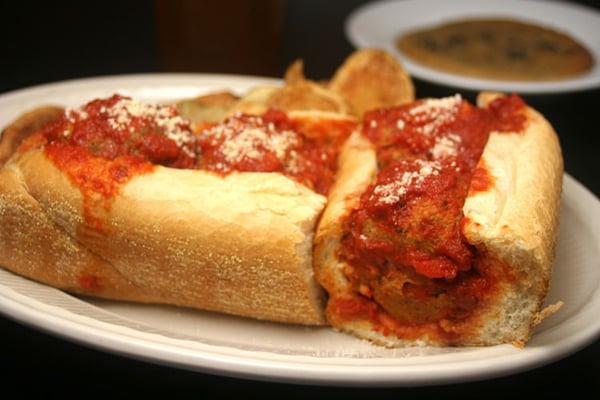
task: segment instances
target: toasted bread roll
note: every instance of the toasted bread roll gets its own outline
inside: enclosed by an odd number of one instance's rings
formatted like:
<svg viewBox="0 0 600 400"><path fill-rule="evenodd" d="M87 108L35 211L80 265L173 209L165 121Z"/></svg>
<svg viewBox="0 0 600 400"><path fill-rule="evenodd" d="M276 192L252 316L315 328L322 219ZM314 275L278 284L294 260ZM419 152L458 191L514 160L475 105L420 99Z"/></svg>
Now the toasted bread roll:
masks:
<svg viewBox="0 0 600 400"><path fill-rule="evenodd" d="M556 238L563 167L559 143L553 129L539 113L526 106L512 108L510 99L505 102L513 120L506 123L489 122L494 109L505 97L482 93L479 104L486 110L480 111L455 98L418 102L405 107L375 112L363 124L363 135L355 135L351 141L357 144L341 156L340 176L332 189L329 203L319 224L315 240L315 274L329 294L327 317L334 327L379 344L391 347L422 345L491 345L503 343L522 345L528 340L540 316L550 277ZM467 138L483 143L477 152ZM387 181L386 176L398 177Z"/></svg>
<svg viewBox="0 0 600 400"><path fill-rule="evenodd" d="M19 168L12 162L0 171L0 220L2 224L0 231L0 242L1 266L20 275L73 293L86 294L93 292L95 296L114 299L144 302L158 302L159 298L153 293L133 284L108 262L90 251L51 219L41 205L27 190Z"/></svg>
<svg viewBox="0 0 600 400"><path fill-rule="evenodd" d="M205 172L158 167L151 173L136 177L127 183L111 205L109 214L103 218L107 233L99 233L87 225L83 215L84 199L79 189L39 149L19 155L8 164L3 174L14 181L10 184L3 178L4 186L19 187L18 193L4 192L0 195L1 208L11 212L2 214L2 266L59 288L100 297L172 304L278 321L308 324L323 324L321 290L312 279L311 256L313 229L326 199L285 177L274 174L244 173L230 175L224 179ZM28 199L22 210L12 210L19 198ZM10 236L20 230L18 244ZM30 221L41 221L32 226ZM48 228L39 232L39 226Z"/></svg>
<svg viewBox="0 0 600 400"><path fill-rule="evenodd" d="M356 125L353 119L337 114L302 112L286 115L278 111L269 117L237 116L194 137L187 123L178 116L174 107L146 105L118 95L70 111L28 139L0 170L0 265L10 271L70 292L110 299L177 305L273 321L311 325L325 324L323 291L313 278L312 249L315 226L326 202L324 180L333 178L337 148ZM202 157L196 157L195 143L202 143ZM333 147L321 147L321 140Z"/></svg>
<svg viewBox="0 0 600 400"><path fill-rule="evenodd" d="M24 114L8 126L1 132L0 139L0 167L12 155L21 142L36 131L45 124L55 119L60 115L62 115L63 109L59 107L51 106L37 108Z"/></svg>
<svg viewBox="0 0 600 400"><path fill-rule="evenodd" d="M563 172L563 163L559 141L552 127L544 117L533 109L527 108L528 125L524 133L509 134L496 132L491 133L476 171L485 171L492 183L487 190L471 189L466 199L463 210L466 220L463 230L466 239L478 248L484 249L490 256L509 264L516 279L505 288L496 303L489 311L480 333L480 343L511 342L517 345L523 344L531 337L537 314L541 312L549 286L557 236ZM501 94L482 93L478 98L478 105L486 107Z"/></svg>

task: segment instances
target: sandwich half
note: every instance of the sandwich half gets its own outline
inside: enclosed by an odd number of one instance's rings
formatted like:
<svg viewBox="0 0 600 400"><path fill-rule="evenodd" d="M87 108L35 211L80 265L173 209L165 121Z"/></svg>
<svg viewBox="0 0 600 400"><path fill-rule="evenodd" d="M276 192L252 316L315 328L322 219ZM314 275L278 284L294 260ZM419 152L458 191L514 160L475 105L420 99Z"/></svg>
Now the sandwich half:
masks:
<svg viewBox="0 0 600 400"><path fill-rule="evenodd" d="M315 244L315 269L317 278L329 294L326 314L330 323L338 329L385 346L429 345L444 346L492 345L501 343L524 344L541 318L554 308L542 310L550 279L557 231L563 164L557 135L543 116L529 107L517 96L484 93L479 96L477 107L458 96L441 99L426 99L396 107L375 110L365 114L361 131L350 137L348 150L340 156L339 176L330 193L329 202L317 229Z"/></svg>

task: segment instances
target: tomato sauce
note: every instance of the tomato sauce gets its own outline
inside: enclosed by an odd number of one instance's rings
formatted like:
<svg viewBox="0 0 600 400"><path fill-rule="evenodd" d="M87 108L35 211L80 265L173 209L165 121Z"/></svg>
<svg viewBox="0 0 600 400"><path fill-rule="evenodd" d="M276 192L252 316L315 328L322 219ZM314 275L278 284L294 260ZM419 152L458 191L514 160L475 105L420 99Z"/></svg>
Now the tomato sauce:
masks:
<svg viewBox="0 0 600 400"><path fill-rule="evenodd" d="M361 196L359 204L343 223L342 244L339 255L349 266L345 273L355 294L354 298L332 302L333 318L351 319L358 315L371 321L377 329L409 338L417 332L443 337L450 343L454 334L452 326L470 316L495 289L497 279L478 250L464 239L462 232L464 221L462 209L470 187L475 186L475 190L484 190L494 185L491 176L484 176L477 166L490 133L494 131L521 132L525 127L524 103L518 96L508 96L495 100L485 109L474 107L459 96L442 99L425 100L393 108L376 110L366 114L363 123L363 133L376 147L379 171L376 180Z"/></svg>
<svg viewBox="0 0 600 400"><path fill-rule="evenodd" d="M155 163L171 167L192 167L195 163L195 155L192 150L193 138L189 124L178 116L174 107L144 105L122 96L115 95L107 99L95 100L76 110L67 110L63 116L42 128L36 140L44 139L46 143L44 150L46 155L81 191L83 199L83 213L86 225L100 232L108 233L102 217L109 211L112 200L119 192L121 187L134 176L151 172Z"/></svg>
<svg viewBox="0 0 600 400"><path fill-rule="evenodd" d="M123 186L136 176L152 172L157 164L172 168L199 169L213 172L223 176L236 171L261 172L280 172L323 195L327 193L334 179L339 151L343 143L357 125L352 120L311 117L301 118L290 118L284 113L272 110L262 116L236 115L219 124L205 124L194 133L189 122L180 117L174 106L144 104L120 95L114 95L108 98L94 100L78 109L67 109L63 116L45 126L22 143L18 151L24 152L34 148L43 148L47 158L68 177L81 193L84 224L77 227L78 235L100 234L110 235L110 228L106 223L113 202ZM101 278L84 272L77 280L83 290L96 292L102 290Z"/></svg>
<svg viewBox="0 0 600 400"><path fill-rule="evenodd" d="M98 276L87 274L83 274L79 276L78 281L80 287L88 291L94 292L98 292L102 290L101 280Z"/></svg>
<svg viewBox="0 0 600 400"><path fill-rule="evenodd" d="M290 118L282 112L271 110L262 116L236 115L219 124L205 124L195 133L188 121L180 117L175 107L140 103L124 96L114 95L108 98L94 100L78 109L67 109L62 117L45 126L21 145L20 151L43 146L46 155L79 189L83 196L83 211L86 225L99 232L108 233L104 221L114 198L124 184L137 175L150 173L156 164L174 168L201 169L225 175L235 171L266 172L280 172L322 194L327 193L334 179L338 155L342 144L357 125L350 119L307 118Z"/></svg>
<svg viewBox="0 0 600 400"><path fill-rule="evenodd" d="M65 172L70 179L81 191L83 199L83 214L87 225L101 232L106 232L106 228L103 223L102 215L109 211L112 200L119 192L122 185L137 175L153 171L153 164L140 158L126 155L117 156L113 160L94 156L85 148L80 146L58 141L47 144L45 148L46 155L60 170Z"/></svg>
<svg viewBox="0 0 600 400"><path fill-rule="evenodd" d="M489 172L484 162L480 162L474 171L472 176L471 183L469 190L469 194L474 194L480 192L484 192L492 188L494 184L494 178Z"/></svg>
<svg viewBox="0 0 600 400"><path fill-rule="evenodd" d="M201 156L200 167L223 175L235 171L270 172L280 172L290 177L321 194L326 194L333 182L337 166L337 159L341 146L356 126L351 119L291 118L282 112L271 110L261 116L255 116L240 114L234 115L220 124L200 130L198 137Z"/></svg>
<svg viewBox="0 0 600 400"><path fill-rule="evenodd" d="M66 111L62 117L45 128L44 132L49 141L65 143L84 148L93 156L109 160L122 156L128 156L155 164L178 168L191 168L195 166L194 139L189 122L182 119L173 106L161 106L144 104L123 96L114 95L110 98L91 101L80 109Z"/></svg>

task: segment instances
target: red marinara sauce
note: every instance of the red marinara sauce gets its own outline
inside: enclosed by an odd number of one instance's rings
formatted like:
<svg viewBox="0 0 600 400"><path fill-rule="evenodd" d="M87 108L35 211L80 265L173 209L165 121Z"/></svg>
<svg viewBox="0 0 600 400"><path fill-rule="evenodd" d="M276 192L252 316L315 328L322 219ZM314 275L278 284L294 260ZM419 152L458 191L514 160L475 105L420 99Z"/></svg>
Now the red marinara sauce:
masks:
<svg viewBox="0 0 600 400"><path fill-rule="evenodd" d="M494 178L489 172L486 164L482 159L473 172L469 189L469 194L473 194L479 192L484 192L492 188L494 184Z"/></svg>
<svg viewBox="0 0 600 400"><path fill-rule="evenodd" d="M43 131L52 146L70 145L84 148L92 156L110 160L120 157L130 157L156 164L177 168L193 168L197 160L194 148L195 141L189 122L180 117L175 107L142 103L120 95L114 95L110 98L91 101L79 109L68 109L62 117Z"/></svg>
<svg viewBox="0 0 600 400"><path fill-rule="evenodd" d="M188 122L179 117L175 107L144 104L123 96L115 95L109 98L94 100L79 109L68 109L61 118L42 128L40 135L46 139L45 153L50 160L67 175L80 190L83 196L84 216L88 225L99 231L105 231L102 215L110 208L111 200L119 191L121 186L136 175L152 171L154 164L180 168L194 167L196 163L195 140Z"/></svg>
<svg viewBox="0 0 600 400"><path fill-rule="evenodd" d="M272 172L280 172L321 194L327 194L333 182L337 166L337 158L342 144L356 127L354 120L308 116L300 117L290 117L281 111L270 110L261 116L239 114L233 115L221 123L201 130L198 134L198 142L201 154L200 168L224 175L233 171Z"/></svg>
<svg viewBox="0 0 600 400"><path fill-rule="evenodd" d="M461 228L463 217L462 209L477 166L490 132L495 131L521 132L525 125L524 103L517 95L496 99L485 109L475 107L458 96L448 98L425 100L393 108L376 110L365 114L362 132L376 147L379 170L376 180L362 195L359 204L343 223L344 233L339 256L350 265L345 272L355 293L354 297L330 301L329 307L335 318L351 318L353 314L371 320L383 333L392 331L404 338L410 338L425 327L449 339L452 335L444 329L442 321L458 321L466 318L493 289L495 278L477 250L463 238Z"/></svg>
<svg viewBox="0 0 600 400"><path fill-rule="evenodd" d="M84 199L84 215L88 226L104 232L103 221L112 201L123 185L136 175L152 171L154 164L175 168L202 169L225 175L235 171L266 172L281 172L321 194L327 194L335 176L338 155L342 144L356 127L356 123L351 119L310 116L291 118L282 112L272 110L261 116L237 114L218 124L206 125L198 132L193 132L189 122L180 117L175 107L141 103L120 95L94 100L79 109L70 109L59 119L42 128L36 139L30 139L23 146L45 145L45 154L58 168L62 170L81 191Z"/></svg>

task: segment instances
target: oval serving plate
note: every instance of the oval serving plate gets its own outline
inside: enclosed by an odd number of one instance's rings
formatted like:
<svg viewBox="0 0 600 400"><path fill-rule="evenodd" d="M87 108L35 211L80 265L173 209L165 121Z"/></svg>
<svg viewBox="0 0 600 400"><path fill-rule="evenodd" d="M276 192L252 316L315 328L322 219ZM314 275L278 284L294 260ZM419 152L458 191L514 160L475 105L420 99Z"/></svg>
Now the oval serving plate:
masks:
<svg viewBox="0 0 600 400"><path fill-rule="evenodd" d="M600 201L570 176L565 175L557 256L548 304L562 299L566 306L539 325L525 350L506 345L479 348L421 348L387 349L375 346L328 328L313 328L264 322L207 312L163 306L135 304L76 297L0 269L0 312L20 322L55 335L102 350L152 362L209 373L266 380L337 385L382 386L406 386L461 382L511 374L552 362L579 349L597 338L600 332L600 321L597 317L600 299ZM4 125L25 110L41 104L80 105L93 98L107 96L116 92L144 101L166 102L219 90L241 92L260 84L279 84L277 80L250 77L218 75L136 75L77 80L41 86L0 95L0 125Z"/></svg>

